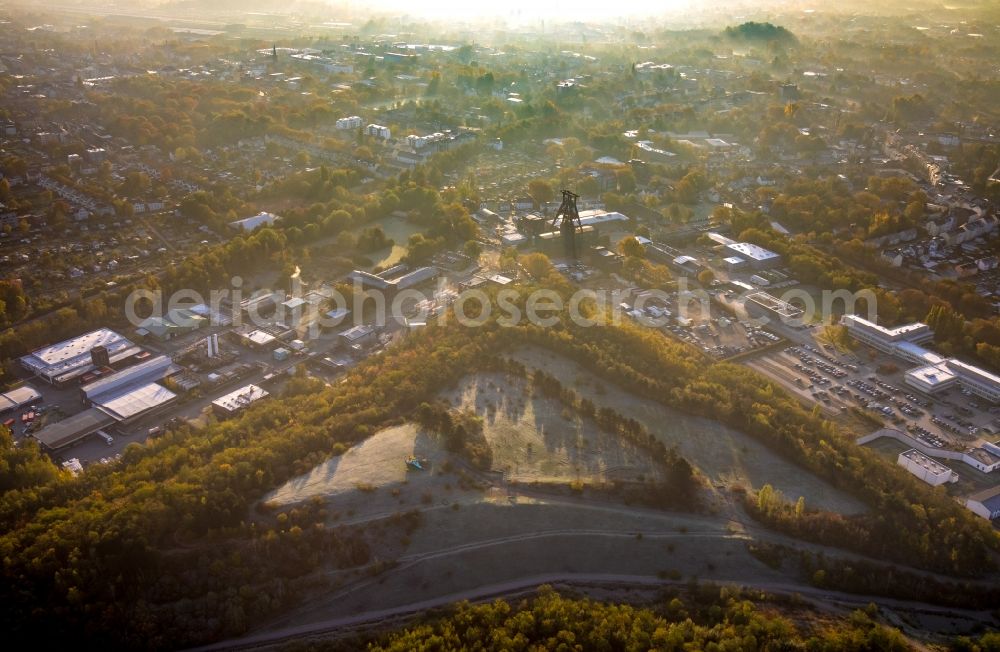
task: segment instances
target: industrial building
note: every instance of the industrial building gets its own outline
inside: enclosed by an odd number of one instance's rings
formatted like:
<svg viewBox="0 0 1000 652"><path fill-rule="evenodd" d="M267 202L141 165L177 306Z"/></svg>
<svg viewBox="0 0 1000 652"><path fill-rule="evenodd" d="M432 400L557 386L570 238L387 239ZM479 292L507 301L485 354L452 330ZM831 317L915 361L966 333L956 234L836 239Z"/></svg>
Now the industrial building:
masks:
<svg viewBox="0 0 1000 652"><path fill-rule="evenodd" d="M43 396L32 387L28 385L22 386L8 391L8 392L0 394L0 414L18 410L22 408L29 407L41 401Z"/></svg>
<svg viewBox="0 0 1000 652"><path fill-rule="evenodd" d="M958 476L948 467L934 460L915 449L911 449L898 454L897 463L914 475L932 486L937 486L949 482L958 482Z"/></svg>
<svg viewBox="0 0 1000 652"><path fill-rule="evenodd" d="M358 346L363 347L374 343L377 335L377 331L375 327L371 325L357 325L339 334L340 340L348 347Z"/></svg>
<svg viewBox="0 0 1000 652"><path fill-rule="evenodd" d="M629 222L629 217L619 212L594 209L590 210L584 210L579 212L580 222L580 226L593 226L596 230L601 231L603 227L610 225L616 228L624 228L623 225Z"/></svg>
<svg viewBox="0 0 1000 652"><path fill-rule="evenodd" d="M143 415L149 414L152 410L162 408L173 403L178 396L158 383L181 370L166 356L156 356L142 363L100 379L80 388L85 402L100 409L114 418L117 422L128 423Z"/></svg>
<svg viewBox="0 0 1000 652"><path fill-rule="evenodd" d="M979 492L968 497L965 504L968 509L978 515L989 520L994 520L1000 518L1000 486L996 486Z"/></svg>
<svg viewBox="0 0 1000 652"><path fill-rule="evenodd" d="M115 423L115 419L97 407L92 407L63 420L46 426L30 436L36 439L45 450L54 451L67 447L100 430L111 426Z"/></svg>
<svg viewBox="0 0 1000 652"><path fill-rule="evenodd" d="M363 290L371 289L385 291L391 287L390 283L385 279L374 274L361 270L355 270L347 275L346 280L354 284L359 285Z"/></svg>
<svg viewBox="0 0 1000 652"><path fill-rule="evenodd" d="M769 293L763 291L759 291L747 296L745 306L748 310L755 305L764 312L777 317L783 320L793 320L800 319L804 314L802 310L797 307L774 296Z"/></svg>
<svg viewBox="0 0 1000 652"><path fill-rule="evenodd" d="M227 417L235 415L244 410L252 404L269 396L269 392L256 385L251 384L234 391L217 399L212 402L213 411L220 417Z"/></svg>
<svg viewBox="0 0 1000 652"><path fill-rule="evenodd" d="M233 228L245 232L250 232L261 226L270 226L280 219L280 216L267 212L261 212L255 215L228 223Z"/></svg>
<svg viewBox="0 0 1000 652"><path fill-rule="evenodd" d="M739 258L746 261L746 265L752 269L757 270L763 269L774 266L780 262L781 256L776 253L752 243L740 242L733 242L725 245L725 249L730 254L730 258Z"/></svg>
<svg viewBox="0 0 1000 652"><path fill-rule="evenodd" d="M724 261L730 269L750 268L756 270L764 269L774 266L780 262L781 255L752 243L744 242L738 242L719 233L711 232L706 234L709 239L721 246L724 252Z"/></svg>
<svg viewBox="0 0 1000 652"><path fill-rule="evenodd" d="M257 323L255 320L268 317L273 314L276 308L286 299L282 292L267 292L261 291L241 301L239 307L242 314L253 323Z"/></svg>
<svg viewBox="0 0 1000 652"><path fill-rule="evenodd" d="M248 348L258 350L264 350L275 347L279 338L274 335L261 329L252 329L244 328L244 329L233 331L233 335L238 343Z"/></svg>
<svg viewBox="0 0 1000 652"><path fill-rule="evenodd" d="M141 350L138 346L118 333L106 328L101 328L68 340L39 349L21 358L20 363L27 371L53 385L62 386L78 379L90 371L106 366L113 366L123 363L139 354Z"/></svg>
<svg viewBox="0 0 1000 652"><path fill-rule="evenodd" d="M418 286L436 279L440 276L440 271L435 267L421 267L390 281L395 289L400 290L407 289Z"/></svg>
<svg viewBox="0 0 1000 652"><path fill-rule="evenodd" d="M82 398L89 407L80 413L58 422L48 425L32 435L48 450L55 450L71 445L100 430L116 424L126 425L171 405L177 400L177 395L158 382L181 370L166 356L156 356L136 365L101 378L81 387Z"/></svg>
<svg viewBox="0 0 1000 652"><path fill-rule="evenodd" d="M177 308L162 316L152 316L144 320L135 331L136 336L141 340L150 338L162 341L166 341L200 328L208 324L209 319L190 310L182 308Z"/></svg>
<svg viewBox="0 0 1000 652"><path fill-rule="evenodd" d="M378 275L360 270L355 270L348 274L346 278L350 282L359 286L364 290L377 290L385 292L394 292L414 287L440 277L440 271L437 267L431 266L421 267L403 274L395 278L390 278L390 275L407 270L406 266L401 265L389 269Z"/></svg>

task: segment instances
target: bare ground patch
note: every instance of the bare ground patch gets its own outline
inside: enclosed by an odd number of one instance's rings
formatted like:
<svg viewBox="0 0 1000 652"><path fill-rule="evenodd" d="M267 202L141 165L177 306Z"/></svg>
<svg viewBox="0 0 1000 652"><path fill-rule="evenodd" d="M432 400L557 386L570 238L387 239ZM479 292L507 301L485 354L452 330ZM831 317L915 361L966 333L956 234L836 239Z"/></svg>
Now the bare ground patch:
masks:
<svg viewBox="0 0 1000 652"><path fill-rule="evenodd" d="M537 368L555 376L582 396L589 399L599 406L606 406L637 420L669 446L675 446L681 455L715 483L731 487L759 488L768 482L793 501L802 495L809 506L850 514L866 511L864 505L853 497L837 489L748 436L712 420L690 416L650 400L637 397L594 375L566 357L535 347L516 350L511 357L530 368Z"/></svg>
<svg viewBox="0 0 1000 652"><path fill-rule="evenodd" d="M619 480L649 480L658 478L660 473L641 449L603 430L591 419L580 416L556 399L533 394L526 379L498 373L478 373L465 377L455 389L443 392L442 397L459 409L473 411L483 419L484 435L492 450L493 469L504 473L507 479L518 482L573 482L598 483Z"/></svg>

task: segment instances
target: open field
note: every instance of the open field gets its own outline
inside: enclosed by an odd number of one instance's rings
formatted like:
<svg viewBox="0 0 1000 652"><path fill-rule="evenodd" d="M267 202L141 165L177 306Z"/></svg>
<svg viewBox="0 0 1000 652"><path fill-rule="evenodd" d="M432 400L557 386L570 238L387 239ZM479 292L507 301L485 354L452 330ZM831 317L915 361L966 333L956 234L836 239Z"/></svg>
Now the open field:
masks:
<svg viewBox="0 0 1000 652"><path fill-rule="evenodd" d="M539 368L554 375L599 406L607 406L635 419L671 446L676 446L680 453L716 484L758 488L767 482L793 500L801 496L805 497L806 505L844 513L858 513L865 510L863 504L799 467L746 435L710 420L689 416L654 402L636 397L598 378L567 359L539 348L518 350L512 357L529 366Z"/></svg>
<svg viewBox="0 0 1000 652"><path fill-rule="evenodd" d="M406 255L408 238L420 230L418 226L408 222L404 219L397 217L389 217L372 224L366 225L365 229L375 226L381 226L387 237L395 241L392 246L371 253L367 256L378 266L386 268L396 264ZM360 236L360 230L354 234Z"/></svg>
<svg viewBox="0 0 1000 652"><path fill-rule="evenodd" d="M456 502L473 502L482 498L482 491L459 489L455 475L442 471L450 455L440 447L437 438L412 425L408 424L380 431L340 456L334 457L286 483L266 496L263 502L278 506L298 503L317 497L325 498L331 509L346 515L347 520L385 516L417 507L446 506ZM429 468L423 471L409 469L404 461L410 455L430 461Z"/></svg>
<svg viewBox="0 0 1000 652"><path fill-rule="evenodd" d="M443 396L459 409L475 411L484 421L484 434L491 447L493 455L493 469L503 471L508 479L519 482L563 482L574 481L597 482L618 479L640 480L656 477L658 473L643 451L601 430L594 421L576 415L556 399L532 395L526 380L497 374L476 374L462 380L456 389L444 392Z"/></svg>

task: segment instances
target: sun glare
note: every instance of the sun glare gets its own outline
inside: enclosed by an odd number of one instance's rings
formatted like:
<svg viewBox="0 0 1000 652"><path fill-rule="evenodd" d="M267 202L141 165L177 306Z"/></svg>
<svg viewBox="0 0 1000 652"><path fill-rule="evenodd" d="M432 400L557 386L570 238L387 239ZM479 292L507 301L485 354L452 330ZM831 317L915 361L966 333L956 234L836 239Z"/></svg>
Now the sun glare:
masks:
<svg viewBox="0 0 1000 652"><path fill-rule="evenodd" d="M559 0L539 2L528 0L512 0L500 3L472 2L465 0L431 0L416 2L407 2L403 0L381 0L375 4L389 10L411 15L418 15L436 19L471 19L493 17L521 20L605 20L619 18L633 18L639 16L655 16L696 9L701 4L708 4L703 0L633 0L622 3L608 2L604 0Z"/></svg>

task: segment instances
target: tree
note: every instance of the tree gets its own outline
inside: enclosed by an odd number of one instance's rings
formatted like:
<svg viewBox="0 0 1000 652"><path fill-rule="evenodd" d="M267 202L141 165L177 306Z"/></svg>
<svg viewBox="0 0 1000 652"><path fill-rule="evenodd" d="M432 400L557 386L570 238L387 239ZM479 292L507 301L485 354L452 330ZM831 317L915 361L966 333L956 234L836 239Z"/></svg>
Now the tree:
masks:
<svg viewBox="0 0 1000 652"><path fill-rule="evenodd" d="M615 174L618 191L622 193L630 193L636 190L636 178L634 173L631 169L623 168L624 169L617 170Z"/></svg>
<svg viewBox="0 0 1000 652"><path fill-rule="evenodd" d="M437 71L433 71L425 92L427 96L437 95L440 89L441 81L441 74Z"/></svg>
<svg viewBox="0 0 1000 652"><path fill-rule="evenodd" d="M641 259L645 257L646 251L645 247L632 235L621 240L619 244L619 250L625 257Z"/></svg>
<svg viewBox="0 0 1000 652"><path fill-rule="evenodd" d="M697 279L700 284L704 286L709 286L715 279L714 274L711 269L705 269L698 273Z"/></svg>
<svg viewBox="0 0 1000 652"><path fill-rule="evenodd" d="M482 248L478 241L474 240L468 240L463 247L463 253L467 256L475 261L477 261L482 252Z"/></svg>
<svg viewBox="0 0 1000 652"><path fill-rule="evenodd" d="M598 195L600 191L600 187L597 181L593 176L587 175L578 183L578 192L581 196L590 197Z"/></svg>
<svg viewBox="0 0 1000 652"><path fill-rule="evenodd" d="M948 305L935 305L929 312L925 320L934 332L936 341L944 343L951 342L959 338L964 334L965 320L961 315Z"/></svg>
<svg viewBox="0 0 1000 652"><path fill-rule="evenodd" d="M552 186L548 181L541 179L534 179L528 183L528 193L532 198L537 208L553 200L555 196L555 192Z"/></svg>
<svg viewBox="0 0 1000 652"><path fill-rule="evenodd" d="M545 254L534 252L525 255L521 257L521 264L527 273L535 279L543 279L553 272L554 268L549 258Z"/></svg>

